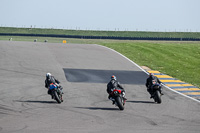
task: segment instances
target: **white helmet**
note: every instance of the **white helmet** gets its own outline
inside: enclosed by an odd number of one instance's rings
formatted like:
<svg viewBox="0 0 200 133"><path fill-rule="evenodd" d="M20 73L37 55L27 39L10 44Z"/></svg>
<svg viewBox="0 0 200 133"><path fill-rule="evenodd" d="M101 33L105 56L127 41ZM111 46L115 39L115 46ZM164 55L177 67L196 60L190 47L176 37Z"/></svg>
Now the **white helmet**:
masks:
<svg viewBox="0 0 200 133"><path fill-rule="evenodd" d="M47 73L46 75L47 79L50 75L51 77L51 73Z"/></svg>

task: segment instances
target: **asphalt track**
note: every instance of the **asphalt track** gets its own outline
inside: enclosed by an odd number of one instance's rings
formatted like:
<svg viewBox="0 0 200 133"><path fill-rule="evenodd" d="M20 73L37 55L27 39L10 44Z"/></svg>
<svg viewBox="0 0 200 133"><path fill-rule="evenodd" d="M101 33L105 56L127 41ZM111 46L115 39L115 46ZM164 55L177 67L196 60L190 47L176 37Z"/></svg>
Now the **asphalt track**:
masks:
<svg viewBox="0 0 200 133"><path fill-rule="evenodd" d="M162 104L155 104L148 94L144 85L147 75L135 65L120 55L106 48L96 45L66 44L59 44L27 42L18 42L0 41L0 118L0 133L59 133L63 132L72 133L100 133L104 132L109 133L163 133L200 133L200 103L187 98L169 90L164 87L164 96L162 96ZM106 86L111 74L115 74L126 90L126 95L128 99L125 106L125 110L121 111L116 107L107 99ZM60 80L64 90L64 103L58 104L47 95L47 91L44 87L45 74L50 71L54 76Z"/></svg>

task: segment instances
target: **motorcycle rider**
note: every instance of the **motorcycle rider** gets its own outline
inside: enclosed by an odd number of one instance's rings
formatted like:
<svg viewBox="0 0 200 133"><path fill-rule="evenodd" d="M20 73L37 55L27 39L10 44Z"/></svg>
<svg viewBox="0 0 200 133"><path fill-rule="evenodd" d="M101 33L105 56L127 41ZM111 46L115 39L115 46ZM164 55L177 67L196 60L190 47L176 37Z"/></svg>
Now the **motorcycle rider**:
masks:
<svg viewBox="0 0 200 133"><path fill-rule="evenodd" d="M52 92L51 91L49 88L50 88L50 84L52 83L55 84L59 89L60 87L60 89L62 93L63 94L64 94L62 90L63 89L62 86L59 85L60 81L59 83L59 80L55 79L54 76L51 75L51 73L47 73L46 75L45 86L48 90L47 92L50 96Z"/></svg>
<svg viewBox="0 0 200 133"><path fill-rule="evenodd" d="M155 81L155 82L160 84L160 89L159 90L161 95L165 95L162 93L161 82L156 76L155 77L153 73L149 73L149 77L147 78L146 83L147 91L150 93L151 97L150 98L154 97L152 95L152 89L153 81Z"/></svg>
<svg viewBox="0 0 200 133"><path fill-rule="evenodd" d="M122 95L125 100L127 100L125 97L125 90L118 81L117 82L116 76L112 75L111 78L110 82L107 84L107 93L109 94L108 99L113 101L113 105L114 103L114 99L113 99L111 94L114 89L116 88L120 88L122 91Z"/></svg>

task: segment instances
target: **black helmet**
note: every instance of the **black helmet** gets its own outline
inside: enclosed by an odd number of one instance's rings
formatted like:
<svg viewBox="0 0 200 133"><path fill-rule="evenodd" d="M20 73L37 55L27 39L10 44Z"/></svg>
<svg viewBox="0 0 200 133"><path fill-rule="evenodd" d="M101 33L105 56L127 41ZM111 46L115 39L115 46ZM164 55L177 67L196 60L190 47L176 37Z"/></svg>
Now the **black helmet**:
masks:
<svg viewBox="0 0 200 133"><path fill-rule="evenodd" d="M149 77L153 77L154 75L154 73L149 73Z"/></svg>

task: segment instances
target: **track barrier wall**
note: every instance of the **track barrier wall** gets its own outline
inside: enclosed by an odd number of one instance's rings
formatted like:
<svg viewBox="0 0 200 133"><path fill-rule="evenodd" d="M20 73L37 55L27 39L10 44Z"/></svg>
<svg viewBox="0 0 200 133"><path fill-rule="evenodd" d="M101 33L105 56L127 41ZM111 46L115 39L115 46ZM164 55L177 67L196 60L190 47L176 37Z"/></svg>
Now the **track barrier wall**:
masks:
<svg viewBox="0 0 200 133"><path fill-rule="evenodd" d="M0 33L0 36L27 36L31 37L29 36L38 37L50 37L65 38L69 38L86 39L104 39L121 40L147 40L164 41L200 41L200 38L173 38L157 37L125 37L109 36L90 36L74 35L67 35L51 34L28 34L12 33Z"/></svg>

